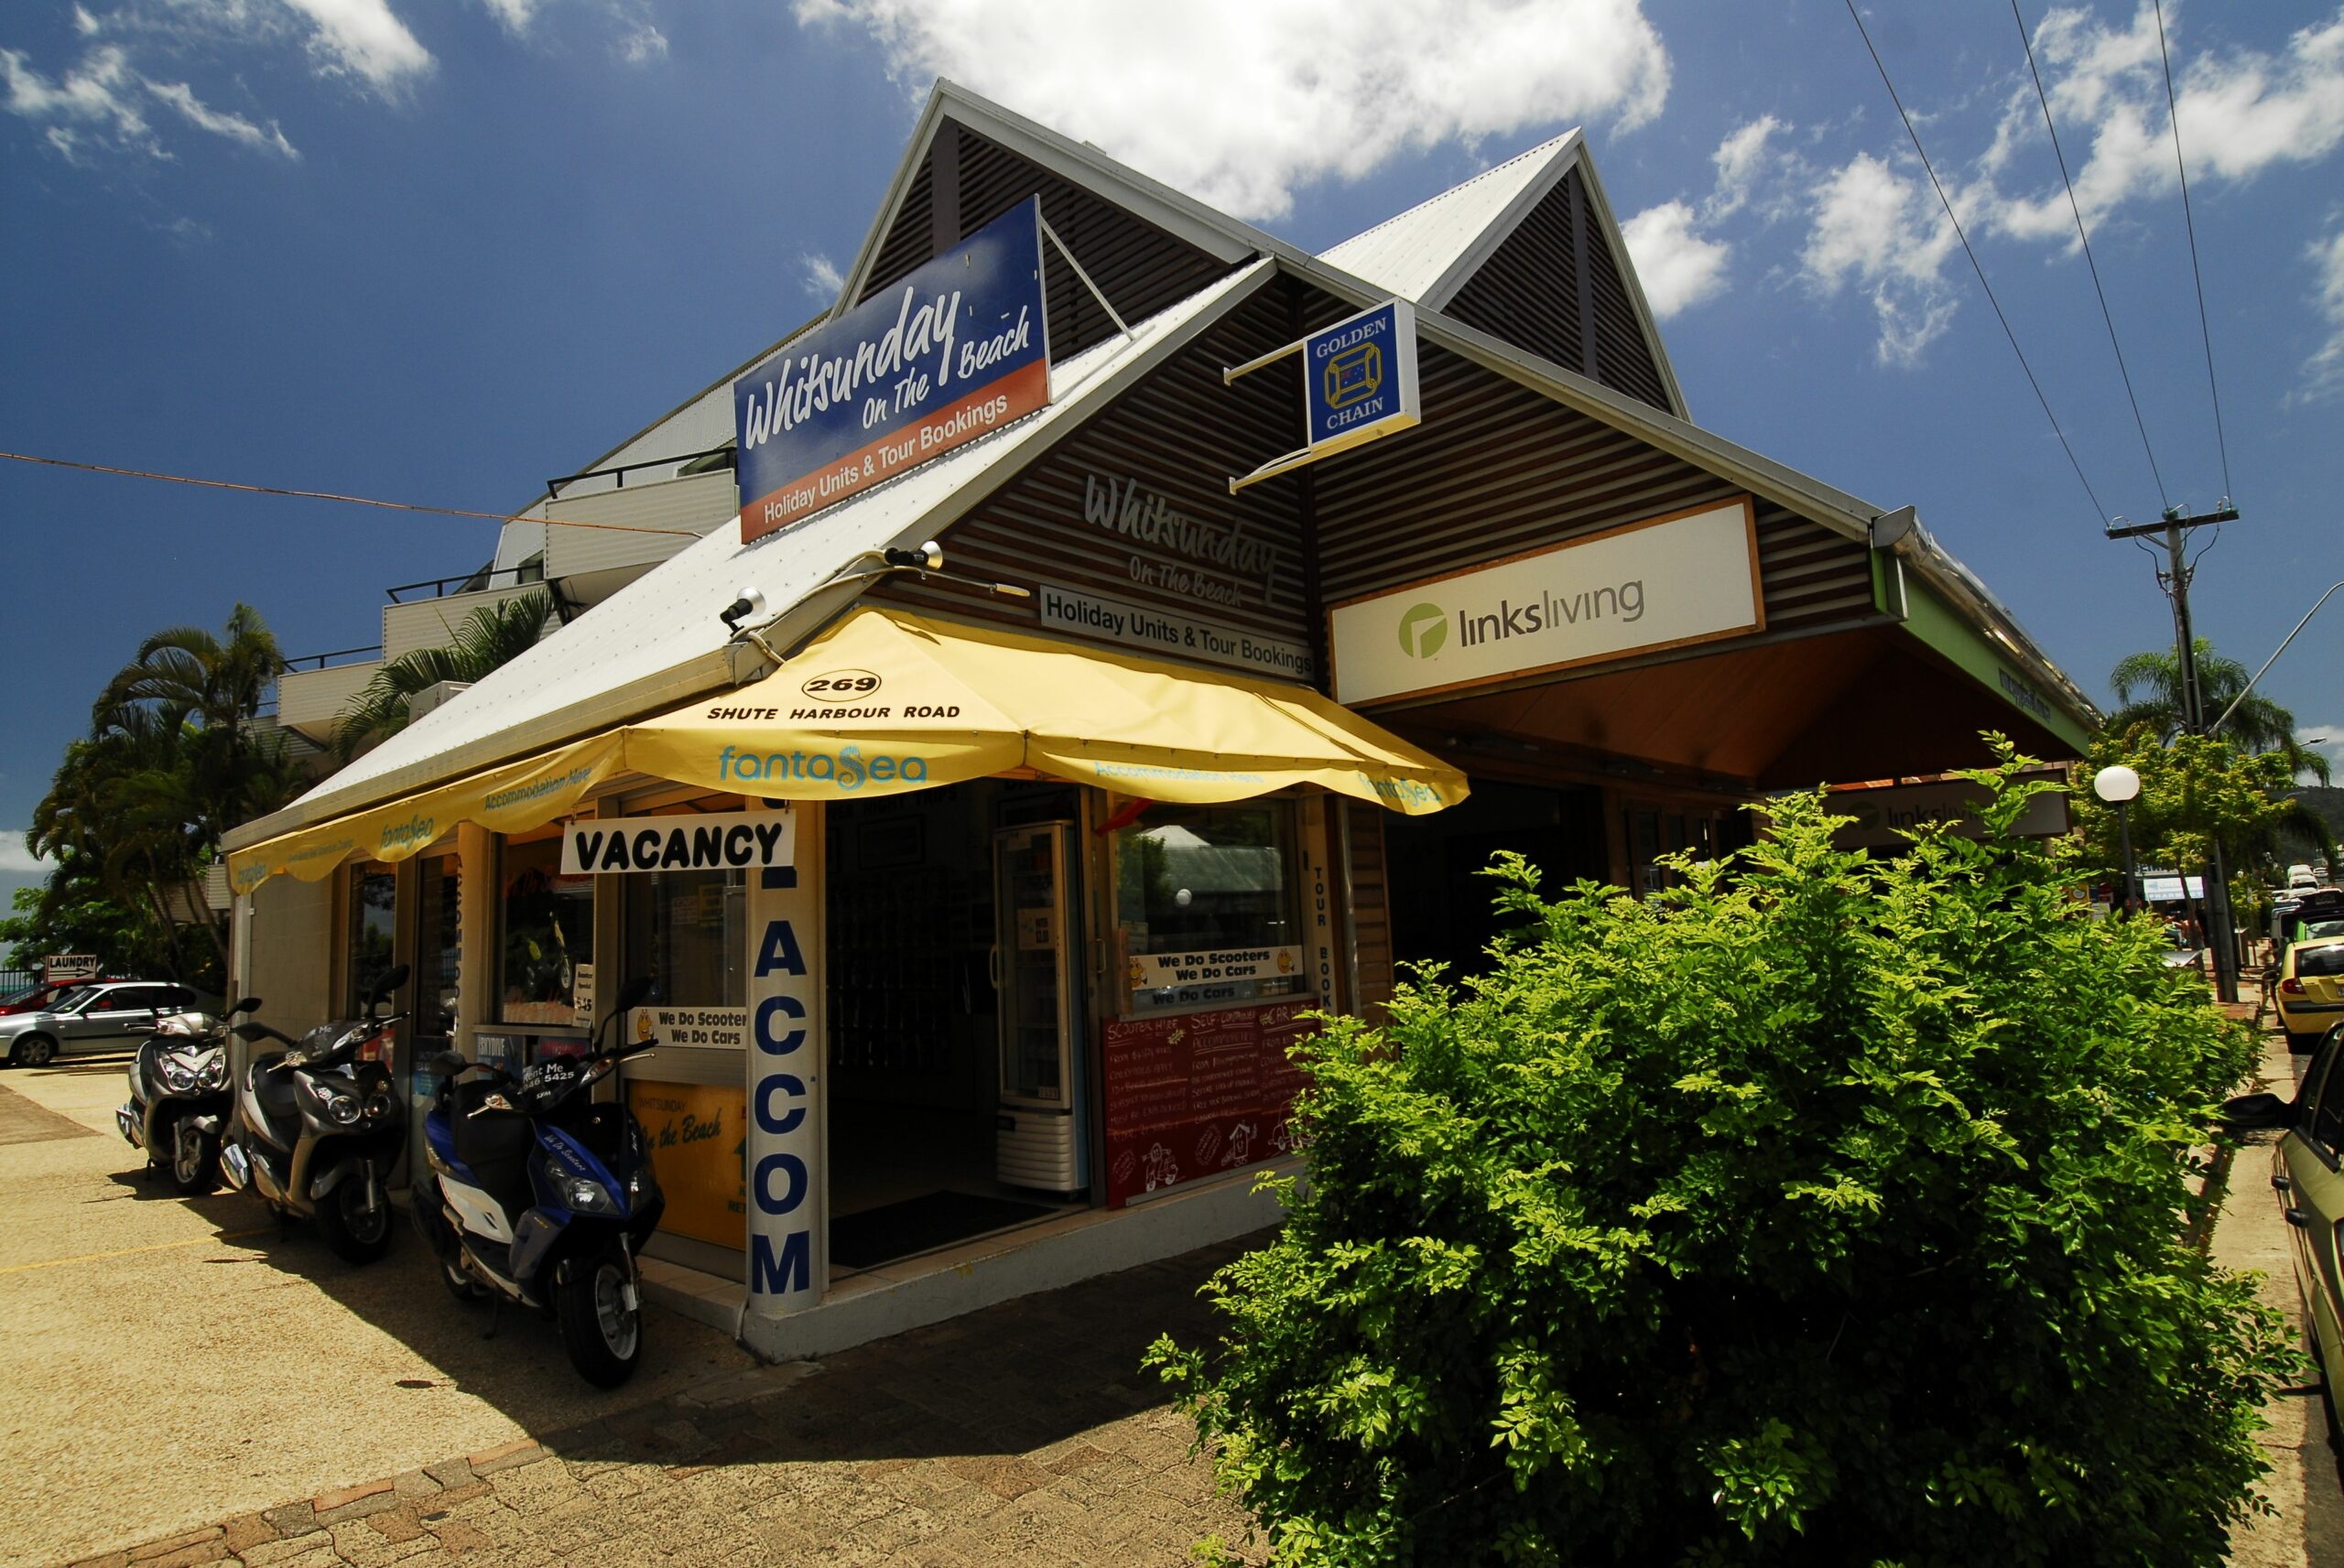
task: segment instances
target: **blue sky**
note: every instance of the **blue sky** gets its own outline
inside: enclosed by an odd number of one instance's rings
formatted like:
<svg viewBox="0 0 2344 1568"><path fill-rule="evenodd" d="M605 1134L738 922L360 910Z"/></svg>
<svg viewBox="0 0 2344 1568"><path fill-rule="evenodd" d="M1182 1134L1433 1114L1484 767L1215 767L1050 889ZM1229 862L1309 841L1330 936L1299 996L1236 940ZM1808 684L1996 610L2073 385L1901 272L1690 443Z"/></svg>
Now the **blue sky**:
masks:
<svg viewBox="0 0 2344 1568"><path fill-rule="evenodd" d="M1699 423L1888 507L1911 502L2095 697L2118 656L2171 637L2147 557L2105 540L1935 205L1852 23L1838 0L1721 7L1691 0L1396 0L1132 7L968 0L25 0L0 16L0 449L487 511L515 508L805 319L871 219L930 79L939 70L1317 249L1573 124L1584 124ZM2252 665L2344 568L2344 12L2333 4L2166 2L2239 524L2222 531L2198 579L2200 629ZM213 492L0 463L0 507L15 570L0 640L11 743L0 755L0 827L20 827L100 685L149 630L256 604L293 654L372 643L385 586L468 571L491 552L494 524ZM2007 8L1882 0L1864 14L2105 510L2150 519L2162 503L2114 363ZM2200 511L2223 492L2149 6L2111 0L2053 8L2024 0L2167 496ZM2268 690L2344 754L2344 594L2268 677Z"/></svg>

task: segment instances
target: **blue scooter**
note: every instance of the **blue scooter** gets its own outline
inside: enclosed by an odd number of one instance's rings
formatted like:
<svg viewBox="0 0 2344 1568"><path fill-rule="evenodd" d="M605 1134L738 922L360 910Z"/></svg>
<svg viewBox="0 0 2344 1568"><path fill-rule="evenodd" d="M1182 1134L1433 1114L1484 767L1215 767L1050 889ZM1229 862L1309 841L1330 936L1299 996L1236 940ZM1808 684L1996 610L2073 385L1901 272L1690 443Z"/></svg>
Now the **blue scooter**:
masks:
<svg viewBox="0 0 2344 1568"><path fill-rule="evenodd" d="M441 1078L425 1124L429 1173L413 1184L414 1223L440 1260L443 1281L460 1300L519 1301L558 1320L566 1350L580 1374L601 1387L616 1387L633 1374L641 1351L639 1246L656 1227L665 1205L640 1126L624 1104L594 1103L590 1091L625 1058L657 1047L657 1040L615 1044L531 1065L520 1076L444 1053L429 1064ZM591 1044L599 1044L613 1024L647 996L651 983L641 978L624 988Z"/></svg>

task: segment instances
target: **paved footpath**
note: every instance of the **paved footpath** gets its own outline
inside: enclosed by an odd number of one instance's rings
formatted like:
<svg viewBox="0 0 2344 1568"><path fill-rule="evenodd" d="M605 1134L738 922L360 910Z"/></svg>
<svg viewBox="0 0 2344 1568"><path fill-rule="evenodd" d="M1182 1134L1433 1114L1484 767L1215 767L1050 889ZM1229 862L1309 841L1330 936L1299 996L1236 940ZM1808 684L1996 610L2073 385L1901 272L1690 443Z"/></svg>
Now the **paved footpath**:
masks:
<svg viewBox="0 0 2344 1568"><path fill-rule="evenodd" d="M2283 1393L2264 1407L2270 1425L2260 1436L2270 1468L2260 1484L2274 1512L2232 1530L2230 1561L2235 1568L2344 1568L2344 1486L2339 1486L2339 1455L2328 1443L2320 1396L2317 1390ZM2231 1161L2210 1248L2212 1258L2225 1267L2261 1272L2261 1299L2283 1311L2300 1336L2306 1332L2293 1271L2291 1237L2270 1184L2275 1136L2256 1134ZM2283 1035L2267 1034L2256 1087L2290 1097L2309 1057L2290 1055ZM2247 1017L2252 1008L2232 1010Z"/></svg>
<svg viewBox="0 0 2344 1568"><path fill-rule="evenodd" d="M1223 1245L999 1307L814 1362L736 1371L621 1413L357 1484L85 1561L118 1568L239 1563L256 1568L371 1568L392 1563L490 1565L826 1563L955 1568L998 1565L1188 1563L1192 1542L1211 1532L1242 1546L1244 1517L1212 1493L1206 1464L1188 1457L1192 1431L1138 1364L1144 1346L1161 1330L1196 1344L1210 1326L1194 1288L1243 1244Z"/></svg>

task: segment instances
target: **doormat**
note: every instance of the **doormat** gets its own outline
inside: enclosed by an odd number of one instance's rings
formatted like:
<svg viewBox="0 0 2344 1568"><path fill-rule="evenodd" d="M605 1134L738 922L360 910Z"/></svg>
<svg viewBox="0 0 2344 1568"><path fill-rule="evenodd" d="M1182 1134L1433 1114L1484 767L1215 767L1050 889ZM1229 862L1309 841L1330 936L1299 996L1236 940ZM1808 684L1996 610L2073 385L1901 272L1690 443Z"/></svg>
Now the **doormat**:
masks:
<svg viewBox="0 0 2344 1568"><path fill-rule="evenodd" d="M951 1191L938 1191L869 1210L835 1217L830 1224L830 1258L836 1265L852 1269L864 1269L966 1239L1058 1212L1054 1206Z"/></svg>

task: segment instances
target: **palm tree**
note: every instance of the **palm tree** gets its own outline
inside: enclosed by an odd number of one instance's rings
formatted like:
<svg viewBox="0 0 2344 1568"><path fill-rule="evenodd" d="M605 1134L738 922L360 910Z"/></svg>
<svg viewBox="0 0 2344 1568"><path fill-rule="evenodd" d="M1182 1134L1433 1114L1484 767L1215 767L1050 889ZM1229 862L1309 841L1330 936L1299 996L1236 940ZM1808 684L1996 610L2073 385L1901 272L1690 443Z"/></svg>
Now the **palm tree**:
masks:
<svg viewBox="0 0 2344 1568"><path fill-rule="evenodd" d="M2183 728L2182 682L2177 650L2167 648L2132 654L2116 664L2110 676L2121 706L2105 722L2110 733L2122 733L2137 724L2149 724L2161 738L2169 739ZM2259 694L2249 694L2223 725L2223 733L2252 752L2280 752L2296 775L2309 772L2324 785L2331 780L2328 759L2304 747L2296 739L2294 714ZM2249 673L2240 662L2217 654L2208 640L2200 637L2192 642L2206 721L2219 718L2248 686Z"/></svg>
<svg viewBox="0 0 2344 1568"><path fill-rule="evenodd" d="M172 627L153 634L141 644L135 659L109 683L92 710L93 732L102 734L136 709L170 710L217 737L205 796L212 808L204 824L215 842L219 834L256 813L246 763L253 751L248 731L269 687L285 666L277 641L256 611L240 602L233 607L222 636L194 626Z"/></svg>
<svg viewBox="0 0 2344 1568"><path fill-rule="evenodd" d="M476 610L452 630L450 644L415 650L384 664L344 708L337 723L333 745L344 761L407 724L410 698L443 682L474 683L536 644L555 609L549 594L539 589Z"/></svg>

